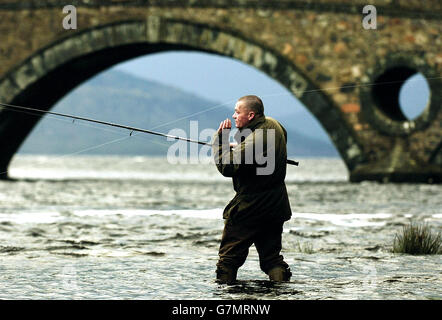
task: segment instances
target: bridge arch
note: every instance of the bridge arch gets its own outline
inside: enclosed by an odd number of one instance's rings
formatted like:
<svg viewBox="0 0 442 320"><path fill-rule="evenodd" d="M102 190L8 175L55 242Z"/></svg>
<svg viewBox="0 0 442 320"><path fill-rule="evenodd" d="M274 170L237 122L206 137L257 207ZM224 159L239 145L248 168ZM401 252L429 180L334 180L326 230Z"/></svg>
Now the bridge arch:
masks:
<svg viewBox="0 0 442 320"><path fill-rule="evenodd" d="M234 58L257 68L282 84L299 99L319 121L329 135L350 171L364 159L361 145L356 139L352 129L347 126L341 114L330 99L289 61L273 50L261 44L250 41L234 30L221 30L213 26L152 16L144 20L122 21L81 31L59 40L40 50L9 72L0 81L0 101L12 104L49 109L61 98L76 86L101 71L117 63L146 54L171 50L194 50L217 54ZM13 155L38 121L38 117L25 116L4 109L0 111L0 147L3 154L0 158L0 170L3 178L7 177L7 169Z"/></svg>

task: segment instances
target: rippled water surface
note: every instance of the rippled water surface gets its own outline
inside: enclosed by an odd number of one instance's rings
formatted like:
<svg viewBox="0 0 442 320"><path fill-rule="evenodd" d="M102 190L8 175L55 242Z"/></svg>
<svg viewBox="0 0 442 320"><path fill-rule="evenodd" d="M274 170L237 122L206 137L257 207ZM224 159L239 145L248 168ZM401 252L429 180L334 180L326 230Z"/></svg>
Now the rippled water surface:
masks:
<svg viewBox="0 0 442 320"><path fill-rule="evenodd" d="M412 220L429 224L434 231L442 231L442 185L360 183L350 185L345 167L340 159L300 159L300 168L289 167L286 180L294 217L284 225L283 254L294 275L289 283L273 284L259 268L257 252L253 248L246 263L239 271L237 285L219 285L214 281L218 247L223 226L222 210L234 194L230 180L221 176L212 164L169 164L165 159L141 157L78 157L18 156L13 162L9 173L16 181L0 181L0 299L309 299L442 299L442 255L414 256L390 253L394 235Z"/></svg>

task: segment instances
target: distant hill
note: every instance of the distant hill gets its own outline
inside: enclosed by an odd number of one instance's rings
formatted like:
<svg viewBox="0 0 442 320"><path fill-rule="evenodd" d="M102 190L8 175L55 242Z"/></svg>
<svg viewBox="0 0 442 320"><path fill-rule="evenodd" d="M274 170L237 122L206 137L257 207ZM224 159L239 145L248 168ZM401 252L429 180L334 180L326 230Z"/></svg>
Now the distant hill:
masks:
<svg viewBox="0 0 442 320"><path fill-rule="evenodd" d="M217 129L220 121L226 118L231 118L233 111L233 105L221 105L173 87L135 77L122 71L112 70L102 73L79 86L56 104L52 111L82 116L166 133L173 129L178 128L185 130L180 133L189 136L189 121L198 121L198 133L207 128ZM19 153L48 154L68 154L80 152L84 154L115 154L138 155L166 155L168 149L175 141L169 142L163 137L134 133L130 138L128 131L110 127L78 121L74 122L52 116L46 116L37 125L20 148ZM337 152L331 144L299 133L288 127L288 154L296 156L337 156ZM203 139L208 137L197 137Z"/></svg>

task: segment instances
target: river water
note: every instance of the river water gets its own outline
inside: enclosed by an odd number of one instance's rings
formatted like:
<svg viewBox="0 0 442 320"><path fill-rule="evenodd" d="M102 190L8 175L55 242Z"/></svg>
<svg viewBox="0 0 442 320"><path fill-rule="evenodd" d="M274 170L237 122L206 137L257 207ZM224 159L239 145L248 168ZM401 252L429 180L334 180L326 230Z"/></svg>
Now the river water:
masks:
<svg viewBox="0 0 442 320"><path fill-rule="evenodd" d="M340 159L300 159L300 167L289 166L286 181L293 213L292 219L284 224L283 254L293 273L290 283L275 284L267 281L267 276L260 270L257 252L253 247L245 264L238 272L238 284L228 286L214 282L218 248L223 227L222 210L234 194L230 179L222 177L212 164L170 164L164 158L94 156L70 157L18 155L14 158L9 173L16 181L0 181L0 299L442 299L442 255L416 256L390 253L394 237L409 221L425 222L436 232L442 230L442 186L423 184L381 184L369 182L350 184L345 166Z"/></svg>

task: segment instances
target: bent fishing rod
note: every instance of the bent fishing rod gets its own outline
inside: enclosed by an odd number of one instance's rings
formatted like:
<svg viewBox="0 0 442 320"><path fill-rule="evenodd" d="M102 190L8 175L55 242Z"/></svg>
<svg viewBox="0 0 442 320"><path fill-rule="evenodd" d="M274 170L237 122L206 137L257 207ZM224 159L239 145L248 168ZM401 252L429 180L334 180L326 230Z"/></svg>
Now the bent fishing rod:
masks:
<svg viewBox="0 0 442 320"><path fill-rule="evenodd" d="M50 111L43 110L32 108L3 103L0 102L0 107L7 109L20 110L26 112L26 111L41 114L48 114L68 118L73 119L73 121L78 120L94 123L115 127L130 130L130 137L133 132L140 132L169 138L179 140L195 143L202 144L200 145L214 146L210 143L201 141L167 134L150 130L133 127L110 122L93 119L67 114ZM287 160L287 164L298 166L300 162L288 159Z"/></svg>

